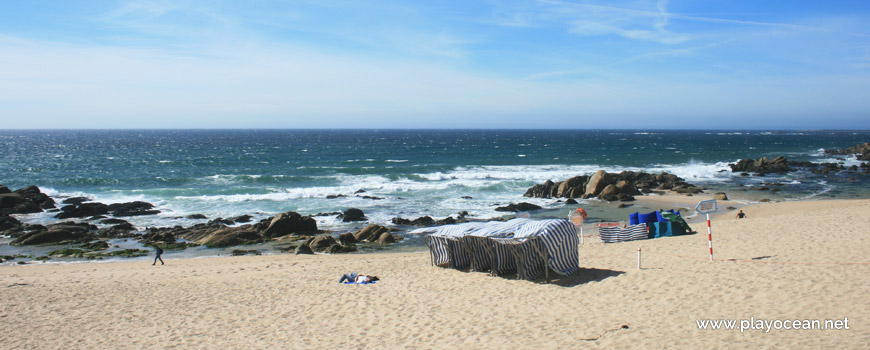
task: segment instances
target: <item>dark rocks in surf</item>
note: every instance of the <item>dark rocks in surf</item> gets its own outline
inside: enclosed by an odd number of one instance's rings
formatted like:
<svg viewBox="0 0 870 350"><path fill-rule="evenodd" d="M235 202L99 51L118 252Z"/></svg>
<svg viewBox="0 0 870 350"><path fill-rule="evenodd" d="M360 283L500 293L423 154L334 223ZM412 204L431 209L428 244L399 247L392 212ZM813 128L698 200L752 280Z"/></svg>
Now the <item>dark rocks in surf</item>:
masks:
<svg viewBox="0 0 870 350"><path fill-rule="evenodd" d="M19 236L9 244L18 246L29 245L42 245L55 244L78 243L88 242L98 239L94 233L97 229L95 225L84 223L77 223L63 222L45 227L37 225L30 225L31 230Z"/></svg>
<svg viewBox="0 0 870 350"><path fill-rule="evenodd" d="M870 142L865 143L861 144L844 149L832 150L825 150L825 153L835 155L856 155L858 160L865 161L870 161Z"/></svg>
<svg viewBox="0 0 870 350"><path fill-rule="evenodd" d="M344 211L339 217L344 222L366 221L367 219L364 214L362 210L355 208L351 208Z"/></svg>
<svg viewBox="0 0 870 350"><path fill-rule="evenodd" d="M608 173L602 169L590 176L576 176L560 182L555 182L548 180L542 184L535 185L527 190L524 196L534 198L596 198L609 201L630 201L637 195L655 190L672 190L685 194L700 193L702 189L688 183L684 180L675 175L666 173L652 174L641 172L626 171L616 174Z"/></svg>
<svg viewBox="0 0 870 350"><path fill-rule="evenodd" d="M55 208L55 202L47 195L41 192L37 186L31 186L14 191L10 191L8 187L0 185L0 215L37 213L42 212L46 209Z"/></svg>
<svg viewBox="0 0 870 350"><path fill-rule="evenodd" d="M519 212L537 210L542 208L537 205L525 202L520 202L522 203L516 204L512 203L506 206L498 207L494 211L507 212Z"/></svg>
<svg viewBox="0 0 870 350"><path fill-rule="evenodd" d="M309 216L303 216L295 212L284 212L270 219L268 224L269 225L262 230L262 236L265 238L269 238L283 236L291 234L301 235L302 234L308 234L317 231L317 225L315 220Z"/></svg>
<svg viewBox="0 0 870 350"><path fill-rule="evenodd" d="M786 173L792 170L789 166L788 160L783 155L770 160L766 157L762 157L757 159L743 159L734 164L729 164L729 166L733 172L745 172L756 173L762 175L768 173Z"/></svg>
<svg viewBox="0 0 870 350"><path fill-rule="evenodd" d="M153 210L154 205L150 203L139 201L118 203L108 205L100 202L91 202L75 203L62 207L60 212L54 216L60 219L92 217L111 214L116 217L124 217L150 215L160 214L160 210Z"/></svg>

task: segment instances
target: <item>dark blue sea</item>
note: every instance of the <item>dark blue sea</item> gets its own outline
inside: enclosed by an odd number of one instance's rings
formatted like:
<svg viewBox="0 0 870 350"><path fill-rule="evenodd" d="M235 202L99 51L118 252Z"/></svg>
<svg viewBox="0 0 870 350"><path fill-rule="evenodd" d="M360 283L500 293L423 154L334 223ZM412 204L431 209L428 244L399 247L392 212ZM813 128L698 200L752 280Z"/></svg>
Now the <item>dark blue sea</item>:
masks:
<svg viewBox="0 0 870 350"><path fill-rule="evenodd" d="M426 215L441 218L463 211L478 219L504 215L494 210L497 204L529 202L549 208L559 207L555 200L522 198L526 188L549 179L556 181L602 169L612 173L625 170L673 173L694 184L724 190L731 198L748 204L764 198L782 200L868 197L868 176L847 172L824 176L804 171L761 177L733 174L727 165L743 158L774 157L782 155L790 159L858 165L854 157L832 157L823 150L845 148L870 140L869 131L786 131L502 130L0 130L0 183L13 190L35 184L59 202L65 197L84 196L107 204L140 200L157 205L160 215L128 218L138 228L197 224L204 221L184 218L191 214L205 214L209 219L249 214L258 219L289 211L310 214L342 211L348 208L361 208L372 223L387 224L394 217L414 218ZM317 217L319 228L338 231L354 229L333 216ZM19 219L31 223L53 223L53 214L20 215ZM775 193L746 190L775 182L781 191ZM580 205L591 207L607 205L593 200L583 200ZM328 199L331 194L344 197Z"/></svg>

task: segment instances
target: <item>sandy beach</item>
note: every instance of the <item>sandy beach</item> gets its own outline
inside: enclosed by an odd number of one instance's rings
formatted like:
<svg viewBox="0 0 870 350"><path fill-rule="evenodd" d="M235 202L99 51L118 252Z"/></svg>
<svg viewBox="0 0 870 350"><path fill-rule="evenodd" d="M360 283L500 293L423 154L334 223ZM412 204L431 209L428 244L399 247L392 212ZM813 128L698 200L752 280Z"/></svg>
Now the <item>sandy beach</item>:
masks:
<svg viewBox="0 0 870 350"><path fill-rule="evenodd" d="M150 261L99 263L35 264L0 267L3 306L0 316L0 344L9 349L225 349L229 348L322 349L367 348L449 349L696 348L865 348L870 335L870 239L866 237L870 221L870 200L836 200L760 204L742 207L748 218L738 220L721 206L712 223L715 261L709 261L705 228L695 223L696 235L602 245L592 236L580 247L581 271L548 284L430 266L429 252L298 256L280 255L168 260L165 266L151 266ZM784 321L839 321L842 329L739 329L740 325L759 321L782 326ZM355 272L379 275L383 279L374 285L346 285L337 283L341 274ZM703 320L735 320L736 329L698 329ZM637 249L642 248L642 270L637 270Z"/></svg>

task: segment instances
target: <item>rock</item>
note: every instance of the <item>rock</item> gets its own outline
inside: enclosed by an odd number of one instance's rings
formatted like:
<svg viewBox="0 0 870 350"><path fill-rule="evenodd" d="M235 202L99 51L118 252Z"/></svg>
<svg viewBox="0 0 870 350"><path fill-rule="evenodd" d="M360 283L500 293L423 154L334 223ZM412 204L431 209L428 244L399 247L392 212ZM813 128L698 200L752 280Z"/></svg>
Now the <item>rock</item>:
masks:
<svg viewBox="0 0 870 350"><path fill-rule="evenodd" d="M462 196L461 199L465 199L469 200L473 199L473 197L469 196Z"/></svg>
<svg viewBox="0 0 870 350"><path fill-rule="evenodd" d="M390 221L396 225L411 226L423 227L434 226L436 225L434 219L428 216L424 216L413 220L410 220L402 218L394 218Z"/></svg>
<svg viewBox="0 0 870 350"><path fill-rule="evenodd" d="M44 211L42 210L37 203L29 201L20 194L12 192L14 193L8 193L0 194L0 215L36 213Z"/></svg>
<svg viewBox="0 0 870 350"><path fill-rule="evenodd" d="M55 201L45 194L36 186L31 186L16 190L15 193L18 193L24 197L27 201L35 203L42 209L46 209L55 208Z"/></svg>
<svg viewBox="0 0 870 350"><path fill-rule="evenodd" d="M825 152L829 154L834 154L847 155L856 154L858 160L866 161L870 160L870 142L867 143L859 144L846 149L834 150L826 150Z"/></svg>
<svg viewBox="0 0 870 350"><path fill-rule="evenodd" d="M621 203L616 207L619 208L625 208L630 206L633 204Z"/></svg>
<svg viewBox="0 0 870 350"><path fill-rule="evenodd" d="M353 237L359 242L365 241L370 242L376 241L380 237L382 233L391 231L387 228L376 224L371 224L353 234Z"/></svg>
<svg viewBox="0 0 870 350"><path fill-rule="evenodd" d="M579 198L584 195L585 191L584 185L589 178L586 176L575 176L564 181L558 184L556 193L556 197L571 198Z"/></svg>
<svg viewBox="0 0 870 350"><path fill-rule="evenodd" d="M61 212L55 215L55 217L60 219L75 218L81 218L107 214L109 213L109 206L105 204L97 202L87 203L69 205L61 208Z"/></svg>
<svg viewBox="0 0 870 350"><path fill-rule="evenodd" d="M770 202L771 200L767 198L762 198L764 199L760 199L759 202L764 203Z"/></svg>
<svg viewBox="0 0 870 350"><path fill-rule="evenodd" d="M355 208L351 208L344 211L339 217L344 222L366 221L367 219L364 214L362 210Z"/></svg>
<svg viewBox="0 0 870 350"><path fill-rule="evenodd" d="M330 246L323 251L325 253L332 254L347 253L357 251L357 248L354 246L343 246L339 244L335 244L331 246Z"/></svg>
<svg viewBox="0 0 870 350"><path fill-rule="evenodd" d="M53 244L58 244L78 242L89 242L98 238L90 232L90 227L87 225L83 226L74 224L62 223L60 224L52 225L45 231L35 231L26 233L13 240L9 245L30 245Z"/></svg>
<svg viewBox="0 0 870 350"><path fill-rule="evenodd" d="M619 180L615 186L618 191L618 193L622 193L630 195L638 195L642 193L630 182L625 180Z"/></svg>
<svg viewBox="0 0 870 350"><path fill-rule="evenodd" d="M294 253L295 255L308 254L314 254L314 252L308 245L304 244L302 244L295 249Z"/></svg>
<svg viewBox="0 0 870 350"><path fill-rule="evenodd" d="M71 197L66 199L65 199L60 203L65 204L74 204L76 205L91 201L92 200L86 197Z"/></svg>
<svg viewBox="0 0 870 350"><path fill-rule="evenodd" d="M314 251L321 251L325 250L331 246L339 244L332 236L326 235L320 235L313 238L309 241L307 245Z"/></svg>
<svg viewBox="0 0 870 350"><path fill-rule="evenodd" d="M354 236L354 234L350 232L342 233L339 237L339 243L343 245L346 245L355 244L359 242Z"/></svg>
<svg viewBox="0 0 870 350"><path fill-rule="evenodd" d="M147 215L154 215L161 212L158 210L151 210L154 208L153 204L140 201L135 201L133 202L112 204L108 206L108 210L116 217L142 216Z"/></svg>
<svg viewBox="0 0 870 350"><path fill-rule="evenodd" d="M138 231L131 223L125 222L124 223L118 224L108 228L104 228L99 230L98 235L105 238L115 238L130 237L135 236L130 233Z"/></svg>
<svg viewBox="0 0 870 350"><path fill-rule="evenodd" d="M3 185L0 185L0 194L4 194L11 193L10 189L7 187Z"/></svg>
<svg viewBox="0 0 870 350"><path fill-rule="evenodd" d="M525 197L538 198L550 198L554 196L557 190L554 183L550 180L546 180L543 184L538 184L533 186L526 191L523 196Z"/></svg>
<svg viewBox="0 0 870 350"><path fill-rule="evenodd" d="M215 231L197 242L198 243L210 248L226 247L249 244L259 243L263 241L262 236L257 232L249 228L241 227L226 227Z"/></svg>
<svg viewBox="0 0 870 350"><path fill-rule="evenodd" d="M207 219L207 217L203 214L192 214L185 217L187 219Z"/></svg>
<svg viewBox="0 0 870 350"><path fill-rule="evenodd" d="M253 217L250 215L241 215L228 219L231 221L232 221L236 223L247 223L251 221Z"/></svg>
<svg viewBox="0 0 870 350"><path fill-rule="evenodd" d="M388 244L395 243L396 241L395 237L389 232L384 232L382 233L381 233L380 237L377 238L376 243L381 244Z"/></svg>
<svg viewBox="0 0 870 350"><path fill-rule="evenodd" d="M714 194L713 199L727 201L728 199L726 193L722 192L718 192Z"/></svg>
<svg viewBox="0 0 870 350"><path fill-rule="evenodd" d="M328 195L327 194L326 199L332 199L345 198L346 196L342 194L339 194L335 195Z"/></svg>
<svg viewBox="0 0 870 350"><path fill-rule="evenodd" d="M729 164L729 166L733 172L752 172L760 174L771 173L785 173L791 171L787 159L782 156L780 156L772 160L768 160L768 158L764 157L757 159L743 159L734 164Z"/></svg>
<svg viewBox="0 0 870 350"><path fill-rule="evenodd" d="M253 255L257 256L262 255L260 251L258 250L232 250L231 255L234 256L238 256Z"/></svg>
<svg viewBox="0 0 870 350"><path fill-rule="evenodd" d="M564 202L566 203L564 204L569 205L574 205L579 204L575 199L571 198L570 198Z"/></svg>
<svg viewBox="0 0 870 350"><path fill-rule="evenodd" d="M586 185L586 189L583 198L589 198L597 196L602 190L612 183L612 177L607 173L603 170L599 170L592 175Z"/></svg>
<svg viewBox="0 0 870 350"><path fill-rule="evenodd" d="M6 215L2 215L0 218L0 233L7 231L15 231L23 229L23 224L19 220L14 217Z"/></svg>
<svg viewBox="0 0 870 350"><path fill-rule="evenodd" d="M506 206L496 208L495 211L506 212L518 212L536 210L541 209L541 207L530 203L522 202L518 204L512 203Z"/></svg>
<svg viewBox="0 0 870 350"><path fill-rule="evenodd" d="M273 217L270 221L267 228L262 231L262 236L266 238L278 237L290 234L303 234L315 232L317 231L317 225L315 220L310 217L304 217L295 212L285 212Z"/></svg>

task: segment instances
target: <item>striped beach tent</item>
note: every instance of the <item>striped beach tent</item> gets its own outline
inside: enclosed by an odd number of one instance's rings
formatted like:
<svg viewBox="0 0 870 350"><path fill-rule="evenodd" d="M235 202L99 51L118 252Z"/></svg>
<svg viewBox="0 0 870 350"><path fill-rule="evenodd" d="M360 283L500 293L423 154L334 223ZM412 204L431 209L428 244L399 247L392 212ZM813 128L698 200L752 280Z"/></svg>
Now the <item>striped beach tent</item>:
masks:
<svg viewBox="0 0 870 350"><path fill-rule="evenodd" d="M497 275L517 272L520 278L534 279L546 274L551 270L563 275L569 275L579 268L578 247L579 240L574 225L565 219L535 221L522 218L517 218L504 222L469 223L414 230L409 233L430 233L427 240L434 265L445 265L455 268L462 268L470 266L473 270L480 271L490 270Z"/></svg>
<svg viewBox="0 0 870 350"><path fill-rule="evenodd" d="M575 227L570 221L562 219L550 220L532 221L520 227L511 239L492 239L495 244L493 268L493 274L502 274L517 271L519 277L525 279L535 279L547 274L551 270L562 275L570 275L579 268L578 245L579 241Z"/></svg>
<svg viewBox="0 0 870 350"><path fill-rule="evenodd" d="M459 243L458 238L467 236L469 232L486 225L480 221L460 224L418 229L410 231L409 233L416 234L430 233L427 238L427 244L429 248L433 265L439 265L446 264L450 267L457 268L462 268L468 266L471 261L471 257Z"/></svg>
<svg viewBox="0 0 870 350"><path fill-rule="evenodd" d="M646 224L641 223L634 225L630 225L624 228L620 227L599 227L599 235L601 242L608 243L612 243L645 239L649 238L648 230Z"/></svg>

